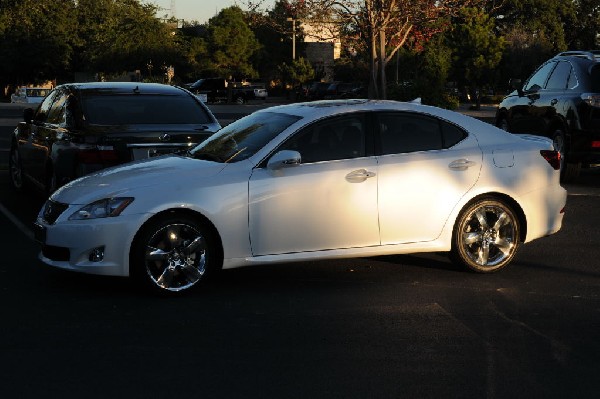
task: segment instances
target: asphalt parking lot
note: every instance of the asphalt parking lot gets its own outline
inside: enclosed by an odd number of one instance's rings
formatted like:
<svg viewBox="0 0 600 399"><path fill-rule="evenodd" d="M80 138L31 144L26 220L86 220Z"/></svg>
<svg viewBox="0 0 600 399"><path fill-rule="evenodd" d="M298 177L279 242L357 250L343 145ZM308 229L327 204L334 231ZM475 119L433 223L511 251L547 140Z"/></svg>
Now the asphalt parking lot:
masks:
<svg viewBox="0 0 600 399"><path fill-rule="evenodd" d="M8 190L8 172L0 166L0 248L4 255L0 263L0 289L3 301L0 328L0 392L6 398L37 398L45 396L66 398L149 397L271 398L597 398L600 387L597 377L600 366L600 246L598 201L600 197L600 172L588 170L577 183L567 187L569 194L563 229L557 234L523 245L512 266L493 275L478 275L454 268L443 254L396 256L265 266L224 271L217 280L181 298L158 298L136 290L126 279L75 274L49 268L37 261L38 246L30 239L29 227L44 199L33 195L21 195ZM262 104L238 106L216 105L212 110L224 122ZM15 117L0 104L0 149L4 147ZM0 158L6 162L6 150Z"/></svg>

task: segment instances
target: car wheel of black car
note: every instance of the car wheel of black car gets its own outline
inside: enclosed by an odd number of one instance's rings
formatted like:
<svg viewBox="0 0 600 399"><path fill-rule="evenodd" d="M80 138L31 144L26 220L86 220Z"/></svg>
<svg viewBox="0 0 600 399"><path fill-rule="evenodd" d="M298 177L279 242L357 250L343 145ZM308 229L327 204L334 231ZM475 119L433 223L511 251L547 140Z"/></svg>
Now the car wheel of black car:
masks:
<svg viewBox="0 0 600 399"><path fill-rule="evenodd" d="M509 126L507 118L505 116L501 116L497 123L497 127L503 130L508 132L509 130Z"/></svg>
<svg viewBox="0 0 600 399"><path fill-rule="evenodd" d="M12 187L17 190L22 190L24 186L23 173L22 165L17 147L15 145L11 146L9 160L9 172L10 176L9 182Z"/></svg>
<svg viewBox="0 0 600 399"><path fill-rule="evenodd" d="M188 290L207 278L218 266L220 257L214 236L206 223L202 219L184 214L171 213L160 216L146 224L137 235L132 245L130 256L130 273L134 279L144 287L157 293L172 295Z"/></svg>
<svg viewBox="0 0 600 399"><path fill-rule="evenodd" d="M519 244L519 236L520 232L519 221L514 211L504 202L491 198L482 198L467 205L459 215L454 229L450 257L454 263L464 266L473 271L483 273L488 273L497 271L509 264L515 255Z"/></svg>
<svg viewBox="0 0 600 399"><path fill-rule="evenodd" d="M561 158L561 163L560 167L561 171L561 182L570 182L574 180L579 176L581 168L581 162L570 162L567 155L567 146L566 137L564 133L561 129L556 129L553 134L552 139L556 150L559 151Z"/></svg>
<svg viewBox="0 0 600 399"><path fill-rule="evenodd" d="M245 103L245 100L243 96L239 96L235 98L235 103L240 105Z"/></svg>

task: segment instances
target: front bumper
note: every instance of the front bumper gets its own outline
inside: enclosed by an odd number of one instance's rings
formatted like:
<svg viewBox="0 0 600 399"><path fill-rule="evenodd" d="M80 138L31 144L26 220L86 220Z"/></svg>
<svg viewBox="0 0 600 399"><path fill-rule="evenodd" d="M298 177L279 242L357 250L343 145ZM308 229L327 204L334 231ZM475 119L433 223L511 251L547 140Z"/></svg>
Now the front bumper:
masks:
<svg viewBox="0 0 600 399"><path fill-rule="evenodd" d="M48 224L40 218L36 221L36 237L42 246L42 250L39 256L40 260L46 264L58 268L92 274L118 276L129 276L129 254L132 241L139 228L148 217L146 214L122 215L115 217L81 221L67 221L68 216L74 212L75 208L69 208L63 213L64 217L59 218L55 224Z"/></svg>

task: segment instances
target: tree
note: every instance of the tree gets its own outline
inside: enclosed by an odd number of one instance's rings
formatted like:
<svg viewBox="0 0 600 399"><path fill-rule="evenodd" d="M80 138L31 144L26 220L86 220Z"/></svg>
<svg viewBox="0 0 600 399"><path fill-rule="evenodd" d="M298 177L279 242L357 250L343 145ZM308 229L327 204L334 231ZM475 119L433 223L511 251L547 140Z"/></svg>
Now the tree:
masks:
<svg viewBox="0 0 600 399"><path fill-rule="evenodd" d="M79 56L75 61L75 67L80 71L112 73L121 73L126 71L141 70L150 73L159 74L161 66L166 66L183 57L175 39L175 29L168 24L164 23L155 17L156 7L151 5L142 4L137 0L79 0L77 4L78 38L77 52ZM153 68L148 70L151 61Z"/></svg>
<svg viewBox="0 0 600 399"><path fill-rule="evenodd" d="M453 62L457 77L469 86L474 89L476 101L476 108L480 107L481 102L479 93L484 79L489 81L491 73L501 61L505 42L503 37L498 35L495 30L495 22L483 9L466 7L461 9L458 16L454 19L453 28L449 35L451 46L454 52Z"/></svg>
<svg viewBox="0 0 600 399"><path fill-rule="evenodd" d="M63 0L0 0L0 48L2 48L2 57L0 57L0 83L3 88L9 83L23 84L28 83L37 83L58 78L65 77L69 72L76 35L74 30L71 16L74 12L74 2Z"/></svg>
<svg viewBox="0 0 600 399"><path fill-rule="evenodd" d="M371 97L387 98L386 89L387 83L386 68L398 50L404 46L417 31L421 40L426 40L441 28L436 22L447 16L453 15L464 6L483 3L482 0L333 0L306 0L312 13L312 19L319 20L324 15L333 14L339 23L349 25L352 32L364 42L363 48L367 50L370 56L371 64L370 69Z"/></svg>
<svg viewBox="0 0 600 399"><path fill-rule="evenodd" d="M257 73L249 61L251 58L260 47L258 42L246 23L242 10L237 5L221 10L218 15L210 19L208 25L208 46L211 56L211 68L213 73L227 77L241 78L256 77Z"/></svg>
<svg viewBox="0 0 600 399"><path fill-rule="evenodd" d="M315 74L314 70L310 63L307 59L300 57L300 58L291 62L291 64L283 63L279 66L279 71L281 75L281 79L283 83L291 86L296 87L313 79Z"/></svg>

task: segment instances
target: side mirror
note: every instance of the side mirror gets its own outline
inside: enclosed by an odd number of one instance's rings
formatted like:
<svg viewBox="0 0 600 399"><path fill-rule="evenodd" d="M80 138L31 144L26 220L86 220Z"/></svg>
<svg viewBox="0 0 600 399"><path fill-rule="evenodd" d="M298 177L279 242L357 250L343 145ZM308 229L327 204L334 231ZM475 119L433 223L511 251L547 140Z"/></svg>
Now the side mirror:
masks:
<svg viewBox="0 0 600 399"><path fill-rule="evenodd" d="M33 121L34 114L34 110L31 108L25 108L23 112L23 118L26 123L31 123L32 119Z"/></svg>
<svg viewBox="0 0 600 399"><path fill-rule="evenodd" d="M516 90L519 96L523 96L524 94L522 88L522 80L520 79L510 79L509 82L510 87L515 90Z"/></svg>
<svg viewBox="0 0 600 399"><path fill-rule="evenodd" d="M266 167L270 170L277 170L288 167L299 165L301 162L301 156L299 152L295 151L287 150L283 150L273 155L269 160Z"/></svg>

